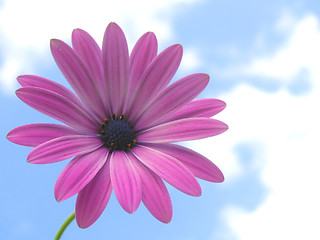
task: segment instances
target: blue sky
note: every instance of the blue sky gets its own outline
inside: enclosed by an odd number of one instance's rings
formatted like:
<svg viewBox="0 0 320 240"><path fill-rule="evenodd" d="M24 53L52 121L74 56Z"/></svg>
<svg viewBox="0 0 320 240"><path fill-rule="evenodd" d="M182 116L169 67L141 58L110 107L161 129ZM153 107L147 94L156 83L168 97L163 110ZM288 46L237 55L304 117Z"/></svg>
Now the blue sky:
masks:
<svg viewBox="0 0 320 240"><path fill-rule="evenodd" d="M168 185L174 208L173 219L170 224L163 224L154 219L142 204L133 215L127 214L120 206L113 195L103 215L94 225L85 230L79 229L75 223L71 224L61 239L140 239L197 240L320 239L317 223L320 212L318 186L319 180L319 155L317 146L319 133L318 103L320 99L320 5L318 1L250 1L182 0L144 1L97 1L56 1L50 6L47 1L2 0L0 4L0 104L2 112L0 133L1 165L0 186L2 190L0 232L0 240L39 239L52 239L60 225L74 209L75 197L60 203L56 202L53 195L54 182L68 161L47 165L33 165L26 162L26 157L31 149L10 143L4 136L15 127L29 123L55 121L30 108L19 100L13 92L18 88L15 77L22 74L32 74L46 77L68 86L50 55L49 38L59 38L69 43L72 30L77 27L82 28L90 33L101 43L104 30L110 21L115 21L123 28L131 48L140 35L147 31L154 31L158 38L160 50L174 43L181 43L184 48L184 58L180 68L174 79L196 72L205 72L211 76L211 82L201 96L223 99L227 104L227 108L215 117L229 124L230 130L224 134L212 138L183 143L209 158L221 168L227 178L223 184L214 184L199 180L203 190L202 196L198 198L187 196Z"/></svg>

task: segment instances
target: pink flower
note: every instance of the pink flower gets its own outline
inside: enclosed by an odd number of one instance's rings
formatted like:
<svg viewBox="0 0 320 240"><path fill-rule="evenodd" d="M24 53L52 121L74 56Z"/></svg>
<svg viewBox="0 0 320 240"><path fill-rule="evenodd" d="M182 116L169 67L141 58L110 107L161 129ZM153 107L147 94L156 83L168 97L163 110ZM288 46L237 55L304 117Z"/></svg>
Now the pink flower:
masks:
<svg viewBox="0 0 320 240"><path fill-rule="evenodd" d="M76 94L60 84L38 76L27 75L19 76L18 80L22 87L16 91L17 96L24 102L35 109L67 125L43 123L23 125L10 131L7 137L10 141L21 145L35 147L26 158L28 162L36 164L54 163L74 157L61 173L56 182L54 192L56 200L60 202L78 193L75 210L76 220L80 228L87 228L99 218L108 203L112 189L125 212L134 213L142 201L153 216L162 222L169 223L172 217L172 207L171 200L163 180L190 196L201 196L201 189L196 177L213 182L222 182L224 177L221 171L210 160L187 148L171 143L209 137L225 132L228 127L223 122L209 118L225 108L225 102L215 99L193 99L199 95L208 84L209 75L200 73L187 76L168 85L178 68L182 57L182 46L177 44L169 47L157 55L157 41L154 33L148 32L139 39L129 57L126 39L120 27L113 22L107 27L104 37L102 50L88 33L79 29L74 30L72 36L72 48L62 41L55 39L51 40L51 51L56 63Z"/></svg>

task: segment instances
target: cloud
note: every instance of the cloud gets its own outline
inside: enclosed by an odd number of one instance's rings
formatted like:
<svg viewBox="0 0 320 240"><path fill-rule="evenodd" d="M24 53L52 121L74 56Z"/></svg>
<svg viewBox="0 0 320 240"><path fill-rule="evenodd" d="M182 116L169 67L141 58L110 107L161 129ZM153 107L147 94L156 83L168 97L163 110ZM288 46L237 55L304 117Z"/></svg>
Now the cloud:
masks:
<svg viewBox="0 0 320 240"><path fill-rule="evenodd" d="M288 39L278 51L274 52L267 56L258 57L242 69L242 70L245 75L256 76L260 76L268 78L274 78L281 81L287 82L292 81L297 74L303 69L314 70L318 63L320 52L320 39L319 22L316 16L308 14L295 25ZM292 20L288 20L289 17L282 17L278 24L277 23L278 28L287 29L287 28L291 29Z"/></svg>
<svg viewBox="0 0 320 240"><path fill-rule="evenodd" d="M37 0L23 1L25 0L4 0L1 6L0 13L0 27L1 47L0 47L2 62L0 66L0 82L6 91L12 91L15 86L14 84L16 76L20 74L34 72L35 64L40 61L44 64L48 63L49 48L49 40L52 38L57 38L69 41L72 29L77 28L81 28L87 31L94 36L98 43L102 42L103 33L105 28L110 21L114 21L121 25L125 32L129 40L129 44L132 48L133 41L136 41L139 36L148 31L154 31L162 44L166 41L172 40L173 34L171 27L171 22L175 12L181 10L181 5L192 4L197 0L166 0L158 1L138 0L134 1L128 0L113 1L109 0L94 0L90 1L80 0L72 0L68 1L56 0L52 2Z"/></svg>
<svg viewBox="0 0 320 240"><path fill-rule="evenodd" d="M316 16L312 14L307 14L301 19L299 19L294 16L288 11L284 11L278 22L277 22L274 27L275 34L287 37L287 40L282 42L279 46L277 50L273 50L266 54L267 43L264 34L259 33L256 38L255 44L253 47L254 50L265 48L262 55L258 53L252 60L248 62L230 66L224 69L217 71L220 77L225 78L240 79L244 79L245 77L256 78L260 81L266 82L277 81L279 84L288 86L296 81L296 76L306 71L313 73L317 67L318 63L318 57L320 54L320 50L318 46L320 45L320 30L319 22Z"/></svg>
<svg viewBox="0 0 320 240"><path fill-rule="evenodd" d="M191 49L185 49L183 55L182 61L180 66L179 69L183 71L189 71L196 70L202 63L201 59L200 59L198 51L195 49L189 48Z"/></svg>
<svg viewBox="0 0 320 240"><path fill-rule="evenodd" d="M320 196L318 192L320 179L318 172L320 168L319 155L320 117L318 113L320 98L320 39L319 20L316 16L309 14L297 21L282 47L266 56L260 56L254 59L245 66L245 76L253 76L278 79L280 81L287 82L298 77L302 70L308 71L308 76L311 86L307 94L297 96L292 94L285 86L276 92L268 93L246 84L240 84L230 92L221 97L227 102L227 108L218 118L227 122L230 126L230 130L222 138L218 135L214 150L203 145L199 145L196 149L203 153L208 157L219 160L222 167L230 177L234 181L246 172L240 167L234 154L234 147L241 142L256 142L260 149L253 164L257 164L261 172L261 180L268 190L267 198L254 210L249 210L236 206L228 206L223 213L223 217L235 238L240 240L299 239L320 239L320 234L318 230L318 220L320 213ZM232 161L232 172L228 172L227 161Z"/></svg>
<svg viewBox="0 0 320 240"><path fill-rule="evenodd" d="M283 11L274 28L274 29L280 33L285 33L287 34L291 32L289 31L292 31L296 25L298 20L294 15L289 9L287 9Z"/></svg>

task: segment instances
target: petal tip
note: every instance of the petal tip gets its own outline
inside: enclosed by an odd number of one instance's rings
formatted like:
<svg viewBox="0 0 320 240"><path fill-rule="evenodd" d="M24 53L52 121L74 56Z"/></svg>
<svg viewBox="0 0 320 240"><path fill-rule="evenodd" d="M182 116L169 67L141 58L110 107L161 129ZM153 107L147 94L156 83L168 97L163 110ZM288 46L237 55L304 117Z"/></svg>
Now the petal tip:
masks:
<svg viewBox="0 0 320 240"><path fill-rule="evenodd" d="M24 75L20 75L16 77L16 79L19 83L19 78L20 80L23 76Z"/></svg>
<svg viewBox="0 0 320 240"><path fill-rule="evenodd" d="M80 225L78 223L78 227L82 229L85 229L89 227L90 226Z"/></svg>
<svg viewBox="0 0 320 240"><path fill-rule="evenodd" d="M121 30L120 26L118 24L114 22L110 22L107 27L107 29L111 29L109 30L114 29L120 29Z"/></svg>
<svg viewBox="0 0 320 240"><path fill-rule="evenodd" d="M57 196L59 195L55 192L57 191L55 189L54 194L55 199L58 203L62 201L61 196Z"/></svg>
<svg viewBox="0 0 320 240"><path fill-rule="evenodd" d="M91 226L94 222L92 222L92 223L85 218L80 214L80 218L79 215L77 213L77 209L75 212L75 219L77 224L79 228L84 229L85 229Z"/></svg>
<svg viewBox="0 0 320 240"><path fill-rule="evenodd" d="M202 191L199 192L194 195L196 197L200 197L202 195Z"/></svg>
<svg viewBox="0 0 320 240"><path fill-rule="evenodd" d="M134 205L130 206L127 206L121 205L122 207L127 213L132 214L138 209L139 205L135 205L134 207Z"/></svg>
<svg viewBox="0 0 320 240"><path fill-rule="evenodd" d="M172 218L172 214L171 212L170 216L166 216L162 219L157 219L160 221L165 224L169 224L171 222Z"/></svg>
<svg viewBox="0 0 320 240"><path fill-rule="evenodd" d="M58 39L51 39L50 42L50 47L52 52L55 48L56 49L59 51L61 47L64 43L64 42Z"/></svg>
<svg viewBox="0 0 320 240"><path fill-rule="evenodd" d="M12 135L13 130L12 130L8 132L6 136L7 140L10 140L8 141L13 142L9 139L13 136Z"/></svg>
<svg viewBox="0 0 320 240"><path fill-rule="evenodd" d="M219 107L223 110L224 109L225 109L227 104L225 103L227 102L225 102L221 100L220 99L221 103Z"/></svg>
<svg viewBox="0 0 320 240"><path fill-rule="evenodd" d="M220 170L220 174L217 178L218 182L217 180L217 183L221 183L225 181L225 179L224 175Z"/></svg>
<svg viewBox="0 0 320 240"><path fill-rule="evenodd" d="M149 31L145 33L146 35L153 36L155 37L156 35L151 31Z"/></svg>
<svg viewBox="0 0 320 240"><path fill-rule="evenodd" d="M84 229L85 229L91 226L94 222L86 221L82 221L77 218L77 216L75 217L76 221L76 222L79 228Z"/></svg>
<svg viewBox="0 0 320 240"><path fill-rule="evenodd" d="M193 188L193 193L189 194L192 196L196 197L200 197L202 194L202 190L200 185L198 182L197 186L198 184L198 187L194 189Z"/></svg>
<svg viewBox="0 0 320 240"><path fill-rule="evenodd" d="M22 88L18 88L20 89L15 90L15 94L19 97L18 95L20 94Z"/></svg>
<svg viewBox="0 0 320 240"><path fill-rule="evenodd" d="M61 194L60 195L58 191L55 187L54 191L54 195L55 199L58 203L63 201L64 200L65 200Z"/></svg>
<svg viewBox="0 0 320 240"><path fill-rule="evenodd" d="M221 131L220 134L226 132L229 128L229 126L225 123L221 121L217 120L215 121L218 121L218 125L217 126L220 130Z"/></svg>
<svg viewBox="0 0 320 240"><path fill-rule="evenodd" d="M50 40L50 45L56 45L57 44L59 40L57 39L53 39L55 38L51 39Z"/></svg>
<svg viewBox="0 0 320 240"><path fill-rule="evenodd" d="M208 84L210 80L210 78L209 74L204 73L203 75L203 79L202 80L205 86L205 88Z"/></svg>
<svg viewBox="0 0 320 240"><path fill-rule="evenodd" d="M26 160L28 163L32 163L33 159L31 159L28 155Z"/></svg>
<svg viewBox="0 0 320 240"><path fill-rule="evenodd" d="M150 32L146 32L143 36L143 37L150 38L156 40L156 36L153 32L149 31Z"/></svg>
<svg viewBox="0 0 320 240"><path fill-rule="evenodd" d="M72 38L73 38L80 35L81 37L81 35L87 33L85 31L79 28L75 28L72 32Z"/></svg>
<svg viewBox="0 0 320 240"><path fill-rule="evenodd" d="M181 55L183 51L183 46L180 44L175 44L171 46L177 50L175 51L178 51Z"/></svg>
<svg viewBox="0 0 320 240"><path fill-rule="evenodd" d="M75 28L72 33L75 32L83 32L83 30L79 28Z"/></svg>
<svg viewBox="0 0 320 240"><path fill-rule="evenodd" d="M24 78L23 80L23 75L21 75L16 78L16 79L21 86L23 86Z"/></svg>

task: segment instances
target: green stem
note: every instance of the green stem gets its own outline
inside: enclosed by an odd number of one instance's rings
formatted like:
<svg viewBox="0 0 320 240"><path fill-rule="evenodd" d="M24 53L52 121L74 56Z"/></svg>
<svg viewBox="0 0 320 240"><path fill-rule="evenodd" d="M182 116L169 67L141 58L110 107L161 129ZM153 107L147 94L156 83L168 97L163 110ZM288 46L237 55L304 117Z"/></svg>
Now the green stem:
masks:
<svg viewBox="0 0 320 240"><path fill-rule="evenodd" d="M75 212L73 212L65 221L60 228L55 237L54 240L59 240L64 232L65 230L74 219L75 217Z"/></svg>

